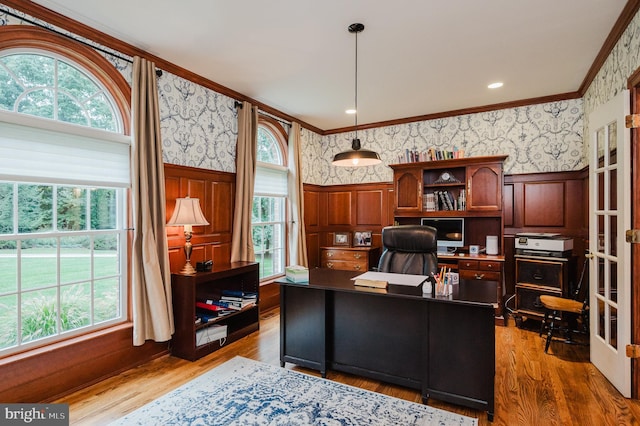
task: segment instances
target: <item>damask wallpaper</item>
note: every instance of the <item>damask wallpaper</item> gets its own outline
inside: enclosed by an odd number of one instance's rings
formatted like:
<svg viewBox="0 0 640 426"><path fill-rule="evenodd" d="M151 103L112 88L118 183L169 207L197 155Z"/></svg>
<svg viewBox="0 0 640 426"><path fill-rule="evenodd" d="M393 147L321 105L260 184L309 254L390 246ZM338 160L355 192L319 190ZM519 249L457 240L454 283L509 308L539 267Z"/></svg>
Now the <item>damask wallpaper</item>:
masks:
<svg viewBox="0 0 640 426"><path fill-rule="evenodd" d="M511 174L574 170L585 168L588 138L585 134L586 119L589 113L625 88L627 79L640 65L640 12L635 17L615 47L583 98L473 114L463 115L358 131L363 147L380 153L384 164L360 168L339 168L331 165L331 159L336 153L350 148L353 132L322 136L306 129L302 129L303 178L306 183L325 185L392 181L392 170L386 165L398 162L398 157L408 150L424 151L431 147L442 150L462 149L466 157L474 156L506 154L505 172ZM166 72L158 79L164 162L227 172L235 172L235 149L237 133L237 115L233 99ZM130 83L131 79L131 63L104 53ZM10 9L0 4L0 25L21 24L25 22L1 12ZM52 26L44 22L38 22L45 26Z"/></svg>

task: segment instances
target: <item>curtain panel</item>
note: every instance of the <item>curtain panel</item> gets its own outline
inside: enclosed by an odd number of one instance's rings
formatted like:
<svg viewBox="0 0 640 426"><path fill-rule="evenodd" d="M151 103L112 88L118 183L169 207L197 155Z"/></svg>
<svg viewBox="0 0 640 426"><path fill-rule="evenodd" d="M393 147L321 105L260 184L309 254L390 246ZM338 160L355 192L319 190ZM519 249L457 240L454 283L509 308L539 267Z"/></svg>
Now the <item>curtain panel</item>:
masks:
<svg viewBox="0 0 640 426"><path fill-rule="evenodd" d="M238 132L236 162L236 183L235 206L231 251L231 261L255 261L255 256L252 235L252 209L257 156L258 108L245 101L238 113Z"/></svg>
<svg viewBox="0 0 640 426"><path fill-rule="evenodd" d="M132 286L133 342L136 346L144 344L146 340L161 342L170 340L174 330L171 291L171 279L167 240L165 228L166 216L165 206L166 200L159 114L157 82L154 63L136 56L133 67L132 112L133 148L132 157L132 207L133 221Z"/></svg>
<svg viewBox="0 0 640 426"><path fill-rule="evenodd" d="M301 160L301 128L299 123L293 122L289 133L288 148L289 165L288 182L288 195L290 224L288 233L289 241L289 265L300 265L308 268L305 226L304 219L304 199Z"/></svg>

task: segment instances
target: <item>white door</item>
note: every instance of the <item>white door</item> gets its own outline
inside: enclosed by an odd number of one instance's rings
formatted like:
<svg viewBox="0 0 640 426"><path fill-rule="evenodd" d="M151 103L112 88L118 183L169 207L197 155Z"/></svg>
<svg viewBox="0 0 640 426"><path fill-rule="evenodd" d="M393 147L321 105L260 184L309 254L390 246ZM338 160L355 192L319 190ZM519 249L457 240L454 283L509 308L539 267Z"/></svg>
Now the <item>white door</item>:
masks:
<svg viewBox="0 0 640 426"><path fill-rule="evenodd" d="M610 101L596 110L589 116L590 152L589 183L590 189L589 225L589 248L591 253L589 289L590 295L590 345L591 361L616 388L626 397L631 397L631 363L625 352L626 345L630 343L631 331L631 299L630 286L631 266L630 245L625 243L625 230L630 228L631 209L630 184L630 131L625 128L625 115L629 114L629 91L625 90Z"/></svg>

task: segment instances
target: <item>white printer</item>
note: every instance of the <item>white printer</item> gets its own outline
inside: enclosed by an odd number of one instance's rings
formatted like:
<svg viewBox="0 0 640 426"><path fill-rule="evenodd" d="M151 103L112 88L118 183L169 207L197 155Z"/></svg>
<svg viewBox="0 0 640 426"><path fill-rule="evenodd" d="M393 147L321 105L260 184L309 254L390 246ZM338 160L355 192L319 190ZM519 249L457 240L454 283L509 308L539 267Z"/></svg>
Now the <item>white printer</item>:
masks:
<svg viewBox="0 0 640 426"><path fill-rule="evenodd" d="M566 257L573 249L573 239L569 237L565 237L555 233L517 233L515 240L516 254L558 257Z"/></svg>

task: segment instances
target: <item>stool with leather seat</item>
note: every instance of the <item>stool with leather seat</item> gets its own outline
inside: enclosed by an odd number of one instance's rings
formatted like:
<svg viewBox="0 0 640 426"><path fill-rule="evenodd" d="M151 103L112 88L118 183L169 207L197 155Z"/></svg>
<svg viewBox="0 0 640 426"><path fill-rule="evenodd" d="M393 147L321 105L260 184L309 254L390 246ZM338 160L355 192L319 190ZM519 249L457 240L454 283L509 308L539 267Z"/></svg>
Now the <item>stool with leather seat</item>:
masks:
<svg viewBox="0 0 640 426"><path fill-rule="evenodd" d="M416 225L399 225L382 228L382 237L383 251L379 260L378 271L383 272L399 273L419 275L430 275L438 270L436 229L430 226Z"/></svg>
<svg viewBox="0 0 640 426"><path fill-rule="evenodd" d="M560 331L564 332L566 336L564 343L575 343L572 338L572 335L577 329L578 320L581 320L582 332L588 334L589 332L589 316L588 295L587 286L582 286L588 259L586 255L578 285L575 290L573 299L559 297L547 295L540 296L540 302L545 309L545 313L541 324L540 333L540 337L546 325L548 324L547 336L544 351L547 352L555 332Z"/></svg>

